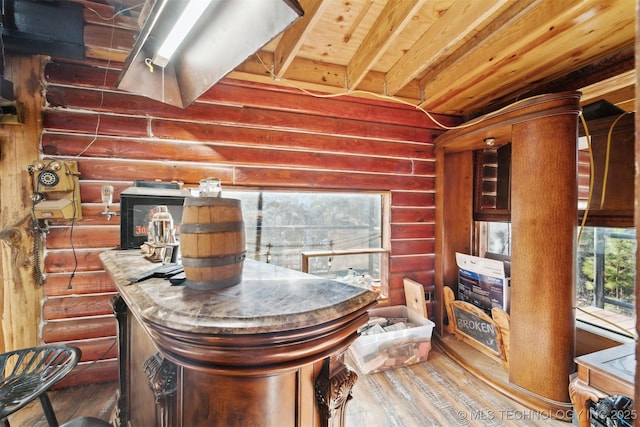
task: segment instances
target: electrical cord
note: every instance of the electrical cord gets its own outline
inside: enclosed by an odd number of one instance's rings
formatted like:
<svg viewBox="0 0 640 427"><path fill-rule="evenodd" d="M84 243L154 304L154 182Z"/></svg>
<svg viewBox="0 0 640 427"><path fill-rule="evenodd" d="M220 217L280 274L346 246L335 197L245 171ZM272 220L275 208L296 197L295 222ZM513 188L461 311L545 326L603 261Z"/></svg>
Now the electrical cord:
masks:
<svg viewBox="0 0 640 427"><path fill-rule="evenodd" d="M600 205L601 210L604 206L606 192L608 177L611 143L612 138L613 130L618 121L626 115L631 113L629 112L624 112L616 118L616 119L611 125L608 132L606 149L605 162L603 177L602 191Z"/></svg>
<svg viewBox="0 0 640 427"><path fill-rule="evenodd" d="M78 267L78 260L76 251L75 246L73 240L73 233L75 224L75 220L77 216L76 205L76 195L77 189L76 184L77 180L72 179L73 184L72 189L72 217L69 235L69 239L71 247L74 260L74 266L69 278L67 289L70 290L72 289L72 282ZM69 168L68 163L64 162L65 168L68 174L73 177L73 171Z"/></svg>

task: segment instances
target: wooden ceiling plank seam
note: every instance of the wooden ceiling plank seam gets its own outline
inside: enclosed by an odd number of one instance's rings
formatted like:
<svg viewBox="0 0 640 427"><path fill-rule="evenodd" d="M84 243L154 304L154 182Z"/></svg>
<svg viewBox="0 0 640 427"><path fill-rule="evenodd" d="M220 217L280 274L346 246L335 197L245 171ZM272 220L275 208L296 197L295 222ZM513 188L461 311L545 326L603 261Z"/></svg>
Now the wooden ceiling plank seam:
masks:
<svg viewBox="0 0 640 427"><path fill-rule="evenodd" d="M594 3L584 2L576 2L572 0L548 0L539 4L520 15L507 27L498 31L489 37L484 44L478 46L461 60L452 65L445 71L433 76L425 82L424 90L425 100L421 104L422 108L434 110L453 98L458 99L463 92L465 99L473 95L471 89L473 85L487 77L497 73L498 65L513 55L513 52L524 51L524 46L532 46L535 40L543 40L550 37L549 32L556 24L576 19L589 11L594 7ZM607 4L613 3L608 0Z"/></svg>
<svg viewBox="0 0 640 427"><path fill-rule="evenodd" d="M324 10L330 1L320 0L299 0L305 15L301 18L283 33L274 51L274 75L279 78L284 75L293 60L298 53L305 39L305 35L309 33L314 28L321 17Z"/></svg>
<svg viewBox="0 0 640 427"><path fill-rule="evenodd" d="M396 93L410 81L420 75L422 71L432 64L440 60L470 38L476 27L482 23L495 18L496 12L515 0L478 1L458 0L434 23L412 47L386 74L386 87L387 93L392 95Z"/></svg>
<svg viewBox="0 0 640 427"><path fill-rule="evenodd" d="M417 82L422 89L433 76L445 71L449 67L453 64L461 60L467 55L474 50L492 35L510 25L520 15L526 13L526 11L534 7L543 0L518 0L507 7L503 12L456 50L440 61L426 68L423 75Z"/></svg>
<svg viewBox="0 0 640 427"><path fill-rule="evenodd" d="M558 30L552 36L541 41L534 40L520 51L514 49L513 54L495 65L506 71L499 76L493 73L478 80L473 90L475 98L470 96L459 100L455 109L470 110L478 107L479 99L483 104L514 92L515 87L526 85L531 85L557 78L566 72L566 66L562 64L568 57L575 68L581 68L602 58L605 53L611 49L618 50L629 42L628 37L624 34L635 35L635 19L631 17L616 16L620 10L611 7L598 14L598 21L620 22L620 31L612 32L603 31L597 44L591 43L589 39L591 31L602 27L595 22L584 27L580 33ZM543 60L527 53L534 48L547 53ZM447 111L451 111L450 103L446 102L440 105ZM573 25L567 21L557 26L558 29L563 25ZM571 50L561 49L562 46L571 46Z"/></svg>
<svg viewBox="0 0 640 427"><path fill-rule="evenodd" d="M384 9L376 21L347 66L347 84L350 89L355 89L361 82L367 73L392 44L417 12L424 4L425 0L395 0L387 3Z"/></svg>

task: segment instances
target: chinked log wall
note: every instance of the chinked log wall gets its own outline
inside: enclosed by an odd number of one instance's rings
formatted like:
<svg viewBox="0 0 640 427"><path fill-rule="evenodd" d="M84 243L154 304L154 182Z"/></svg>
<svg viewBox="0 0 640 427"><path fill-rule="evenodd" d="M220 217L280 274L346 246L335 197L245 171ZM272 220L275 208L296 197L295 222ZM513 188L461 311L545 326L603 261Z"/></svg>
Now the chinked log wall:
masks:
<svg viewBox="0 0 640 427"><path fill-rule="evenodd" d="M434 247L434 181L435 167L432 140L443 131L424 114L408 106L394 103L351 98L323 99L304 94L295 90L225 79L184 110L116 90L113 85L120 70L97 61L83 63L51 61L45 68L46 104L43 113L42 151L44 156L77 161L79 167L83 220L53 223L46 242L46 272L43 337L44 342L72 342L83 350L86 370L74 378L77 384L116 379L115 323L109 302L115 291L98 258L100 252L119 246L119 216L109 221L102 213L100 191L102 184L114 185L116 197L136 180L180 181L194 185L205 176L220 176L224 187L245 186L269 188L353 190L379 190L391 192L390 303L404 304L402 278L408 277L428 285L433 283ZM445 125L454 125L457 118L436 116Z"/></svg>

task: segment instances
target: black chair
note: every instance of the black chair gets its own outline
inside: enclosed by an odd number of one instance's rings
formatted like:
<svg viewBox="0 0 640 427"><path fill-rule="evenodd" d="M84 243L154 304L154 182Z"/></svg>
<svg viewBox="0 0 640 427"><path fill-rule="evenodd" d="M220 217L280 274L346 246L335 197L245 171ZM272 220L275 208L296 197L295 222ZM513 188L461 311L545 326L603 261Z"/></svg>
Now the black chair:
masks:
<svg viewBox="0 0 640 427"><path fill-rule="evenodd" d="M10 426L7 417L37 398L39 399L47 421L50 427L58 427L58 422L46 391L66 376L77 364L80 358L80 350L74 347L62 345L46 345L37 347L22 349L0 354L0 426ZM112 426L108 422L95 418L88 417L68 422L65 426L103 427Z"/></svg>

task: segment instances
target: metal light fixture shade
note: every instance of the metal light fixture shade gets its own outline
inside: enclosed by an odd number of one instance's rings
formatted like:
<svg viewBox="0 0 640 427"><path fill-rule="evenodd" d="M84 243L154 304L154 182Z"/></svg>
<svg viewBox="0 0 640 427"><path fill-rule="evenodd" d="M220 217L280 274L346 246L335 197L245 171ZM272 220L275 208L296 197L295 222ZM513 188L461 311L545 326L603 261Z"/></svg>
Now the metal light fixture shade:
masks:
<svg viewBox="0 0 640 427"><path fill-rule="evenodd" d="M153 64L154 56L185 7L187 1L155 0L135 43L116 82L116 86L120 89L183 108L191 103L236 67L283 31L304 13L297 0L213 0L197 21L177 51L164 68Z"/></svg>

